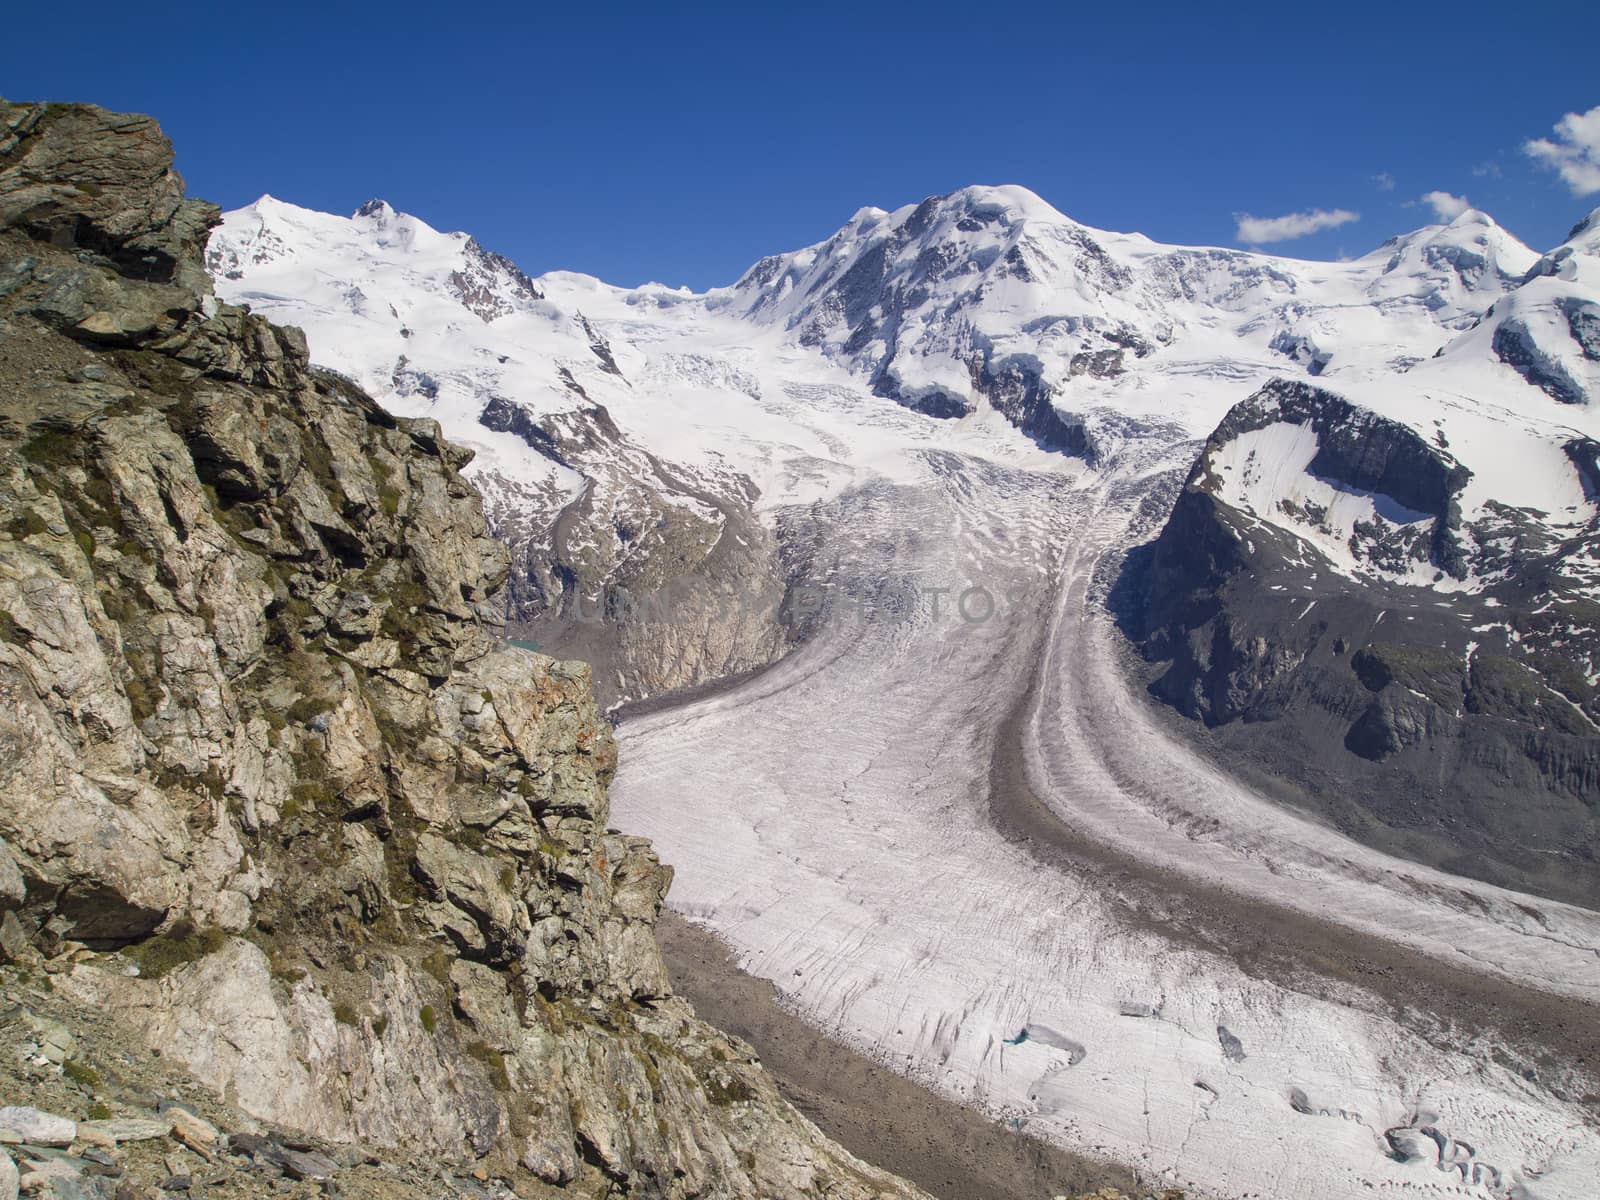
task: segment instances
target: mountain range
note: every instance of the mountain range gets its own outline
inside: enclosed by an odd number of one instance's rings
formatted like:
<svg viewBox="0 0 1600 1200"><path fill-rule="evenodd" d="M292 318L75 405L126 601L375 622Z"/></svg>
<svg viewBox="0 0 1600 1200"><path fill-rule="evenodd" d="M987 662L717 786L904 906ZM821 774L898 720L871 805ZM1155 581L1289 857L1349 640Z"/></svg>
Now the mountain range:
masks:
<svg viewBox="0 0 1600 1200"><path fill-rule="evenodd" d="M823 243L759 260L734 284L699 295L656 285L624 290L563 271L532 279L464 234L442 234L376 200L343 219L266 198L225 216L207 258L222 296L308 330L313 355L408 414L432 416L479 455L469 470L514 561L507 616L529 636L594 658L607 701L639 700L769 664L805 635L792 595L812 513L867 480L893 476L907 447L987 445L1058 457L1057 471L1180 475L1164 530L1131 551L1114 596L1124 628L1152 664L1151 692L1202 724L1210 750L1279 778L1294 801L1356 836L1408 857L1580 903L1600 894L1600 742L1594 545L1600 480L1600 216L1591 213L1562 245L1541 256L1476 209L1400 237L1350 262L1309 262L1229 249L1176 247L1078 225L1022 187L972 187L893 211L865 207ZM671 620L636 598L668 592Z"/></svg>

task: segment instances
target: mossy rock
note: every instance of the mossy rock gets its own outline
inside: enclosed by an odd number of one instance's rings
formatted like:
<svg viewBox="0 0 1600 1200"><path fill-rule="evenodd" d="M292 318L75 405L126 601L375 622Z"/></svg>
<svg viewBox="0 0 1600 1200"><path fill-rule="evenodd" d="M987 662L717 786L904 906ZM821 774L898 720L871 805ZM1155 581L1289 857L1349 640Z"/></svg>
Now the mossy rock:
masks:
<svg viewBox="0 0 1600 1200"><path fill-rule="evenodd" d="M48 429L34 436L21 447L22 456L34 465L55 470L77 462L81 453L81 441L78 435L70 431L58 429Z"/></svg>
<svg viewBox="0 0 1600 1200"><path fill-rule="evenodd" d="M1465 705L1467 712L1528 724L1549 724L1564 733L1581 735L1587 732L1586 724L1571 706L1551 691L1536 672L1524 664L1503 656L1485 653L1474 656Z"/></svg>
<svg viewBox="0 0 1600 1200"><path fill-rule="evenodd" d="M507 1094L513 1089L504 1054L492 1048L482 1041L475 1040L467 1044L466 1050L469 1056L484 1064L488 1071L490 1079L496 1089Z"/></svg>
<svg viewBox="0 0 1600 1200"><path fill-rule="evenodd" d="M706 1095L713 1104L723 1108L738 1103L747 1103L755 1099L755 1093L744 1080L735 1075L719 1071L715 1071L708 1074L702 1081Z"/></svg>
<svg viewBox="0 0 1600 1200"><path fill-rule="evenodd" d="M226 945L227 937L223 931L214 927L201 929L187 921L180 921L164 933L156 933L126 948L121 952L139 966L141 978L159 979L174 969L219 951Z"/></svg>
<svg viewBox="0 0 1600 1200"><path fill-rule="evenodd" d="M1439 648L1387 643L1372 643L1353 655L1351 664L1362 684L1375 693L1394 681L1426 697L1434 703L1452 711L1460 704L1464 682L1464 668L1461 656Z"/></svg>

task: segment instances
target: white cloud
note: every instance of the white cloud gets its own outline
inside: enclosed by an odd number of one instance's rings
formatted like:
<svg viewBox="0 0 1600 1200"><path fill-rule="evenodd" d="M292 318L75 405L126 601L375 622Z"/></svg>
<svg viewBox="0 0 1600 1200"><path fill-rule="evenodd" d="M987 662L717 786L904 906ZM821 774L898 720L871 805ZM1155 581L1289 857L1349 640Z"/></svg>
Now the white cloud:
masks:
<svg viewBox="0 0 1600 1200"><path fill-rule="evenodd" d="M1541 138L1529 140L1522 145L1525 153L1557 171L1575 195L1585 195L1600 191L1600 105L1582 113L1567 113L1555 126L1556 140Z"/></svg>
<svg viewBox="0 0 1600 1200"><path fill-rule="evenodd" d="M1391 192L1396 188L1396 182L1393 176L1389 172L1385 171L1377 174L1372 177L1373 181L1380 191Z"/></svg>
<svg viewBox="0 0 1600 1200"><path fill-rule="evenodd" d="M1472 168L1472 174L1476 177L1484 178L1485 177L1498 179L1503 177L1502 168L1495 161L1485 161Z"/></svg>
<svg viewBox="0 0 1600 1200"><path fill-rule="evenodd" d="M1470 205L1466 197L1454 195L1445 191L1435 190L1425 194L1420 198L1420 202L1431 206L1440 222L1448 222L1467 211Z"/></svg>
<svg viewBox="0 0 1600 1200"><path fill-rule="evenodd" d="M1359 220L1359 213L1341 209L1326 211L1318 209L1270 218L1262 218L1244 214L1235 214L1238 224L1236 236L1239 241L1249 244L1258 244L1284 241L1302 237L1321 230L1334 228Z"/></svg>

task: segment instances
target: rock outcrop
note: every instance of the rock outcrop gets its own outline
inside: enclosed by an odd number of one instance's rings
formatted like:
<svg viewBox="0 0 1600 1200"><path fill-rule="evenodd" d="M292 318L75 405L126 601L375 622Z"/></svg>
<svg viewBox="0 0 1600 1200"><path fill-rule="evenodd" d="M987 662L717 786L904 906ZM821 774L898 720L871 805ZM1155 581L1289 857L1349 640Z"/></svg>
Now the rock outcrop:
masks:
<svg viewBox="0 0 1600 1200"><path fill-rule="evenodd" d="M703 1024L671 990L651 929L671 875L644 842L609 829L606 789L616 749L592 699L588 668L507 647L495 625L508 564L460 470L468 458L429 421L394 418L346 380L309 367L303 336L213 299L199 254L216 209L185 198L167 143L151 121L89 107L0 104L0 903L5 971L50 970L56 997L113 1025L250 1117L333 1144L359 1142L476 1166L533 1195L706 1197L911 1196L916 1190L849 1157L786 1104L745 1045Z"/></svg>

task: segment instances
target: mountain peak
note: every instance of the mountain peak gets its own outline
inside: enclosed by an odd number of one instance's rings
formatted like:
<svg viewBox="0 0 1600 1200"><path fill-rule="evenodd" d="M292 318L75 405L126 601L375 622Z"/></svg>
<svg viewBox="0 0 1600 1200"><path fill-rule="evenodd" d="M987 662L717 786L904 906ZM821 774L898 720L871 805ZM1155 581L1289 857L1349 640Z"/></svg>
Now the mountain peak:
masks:
<svg viewBox="0 0 1600 1200"><path fill-rule="evenodd" d="M1493 217L1482 210L1474 208L1468 208L1444 224L1450 228L1463 228L1475 226L1500 227Z"/></svg>
<svg viewBox="0 0 1600 1200"><path fill-rule="evenodd" d="M289 201L284 200L270 193L264 193L246 208L259 213L297 213L314 211L305 209Z"/></svg>
<svg viewBox="0 0 1600 1200"><path fill-rule="evenodd" d="M1430 288L1443 285L1448 293L1461 286L1468 293L1504 291L1524 276L1540 256L1487 214L1479 209L1467 209L1446 223L1426 225L1414 231L1391 238L1368 257L1386 259L1383 275L1404 280L1403 287L1409 290L1417 280L1425 281ZM1453 276L1456 283L1446 283Z"/></svg>
<svg viewBox="0 0 1600 1200"><path fill-rule="evenodd" d="M396 210L386 201L380 198L373 198L364 203L352 214L353 218L366 218L384 221L391 219L397 215Z"/></svg>
<svg viewBox="0 0 1600 1200"><path fill-rule="evenodd" d="M868 205L862 207L855 211L846 223L846 227L854 227L880 220L889 215L888 211L876 206Z"/></svg>
<svg viewBox="0 0 1600 1200"><path fill-rule="evenodd" d="M1068 219L1041 197L1026 187L1014 184L999 185L970 185L938 197L931 197L923 204L960 212L985 224L996 220L1007 226L1034 219L1065 223Z"/></svg>
<svg viewBox="0 0 1600 1200"><path fill-rule="evenodd" d="M1566 241L1570 243L1591 234L1600 234L1600 207L1596 207L1584 218L1577 223L1568 234Z"/></svg>

